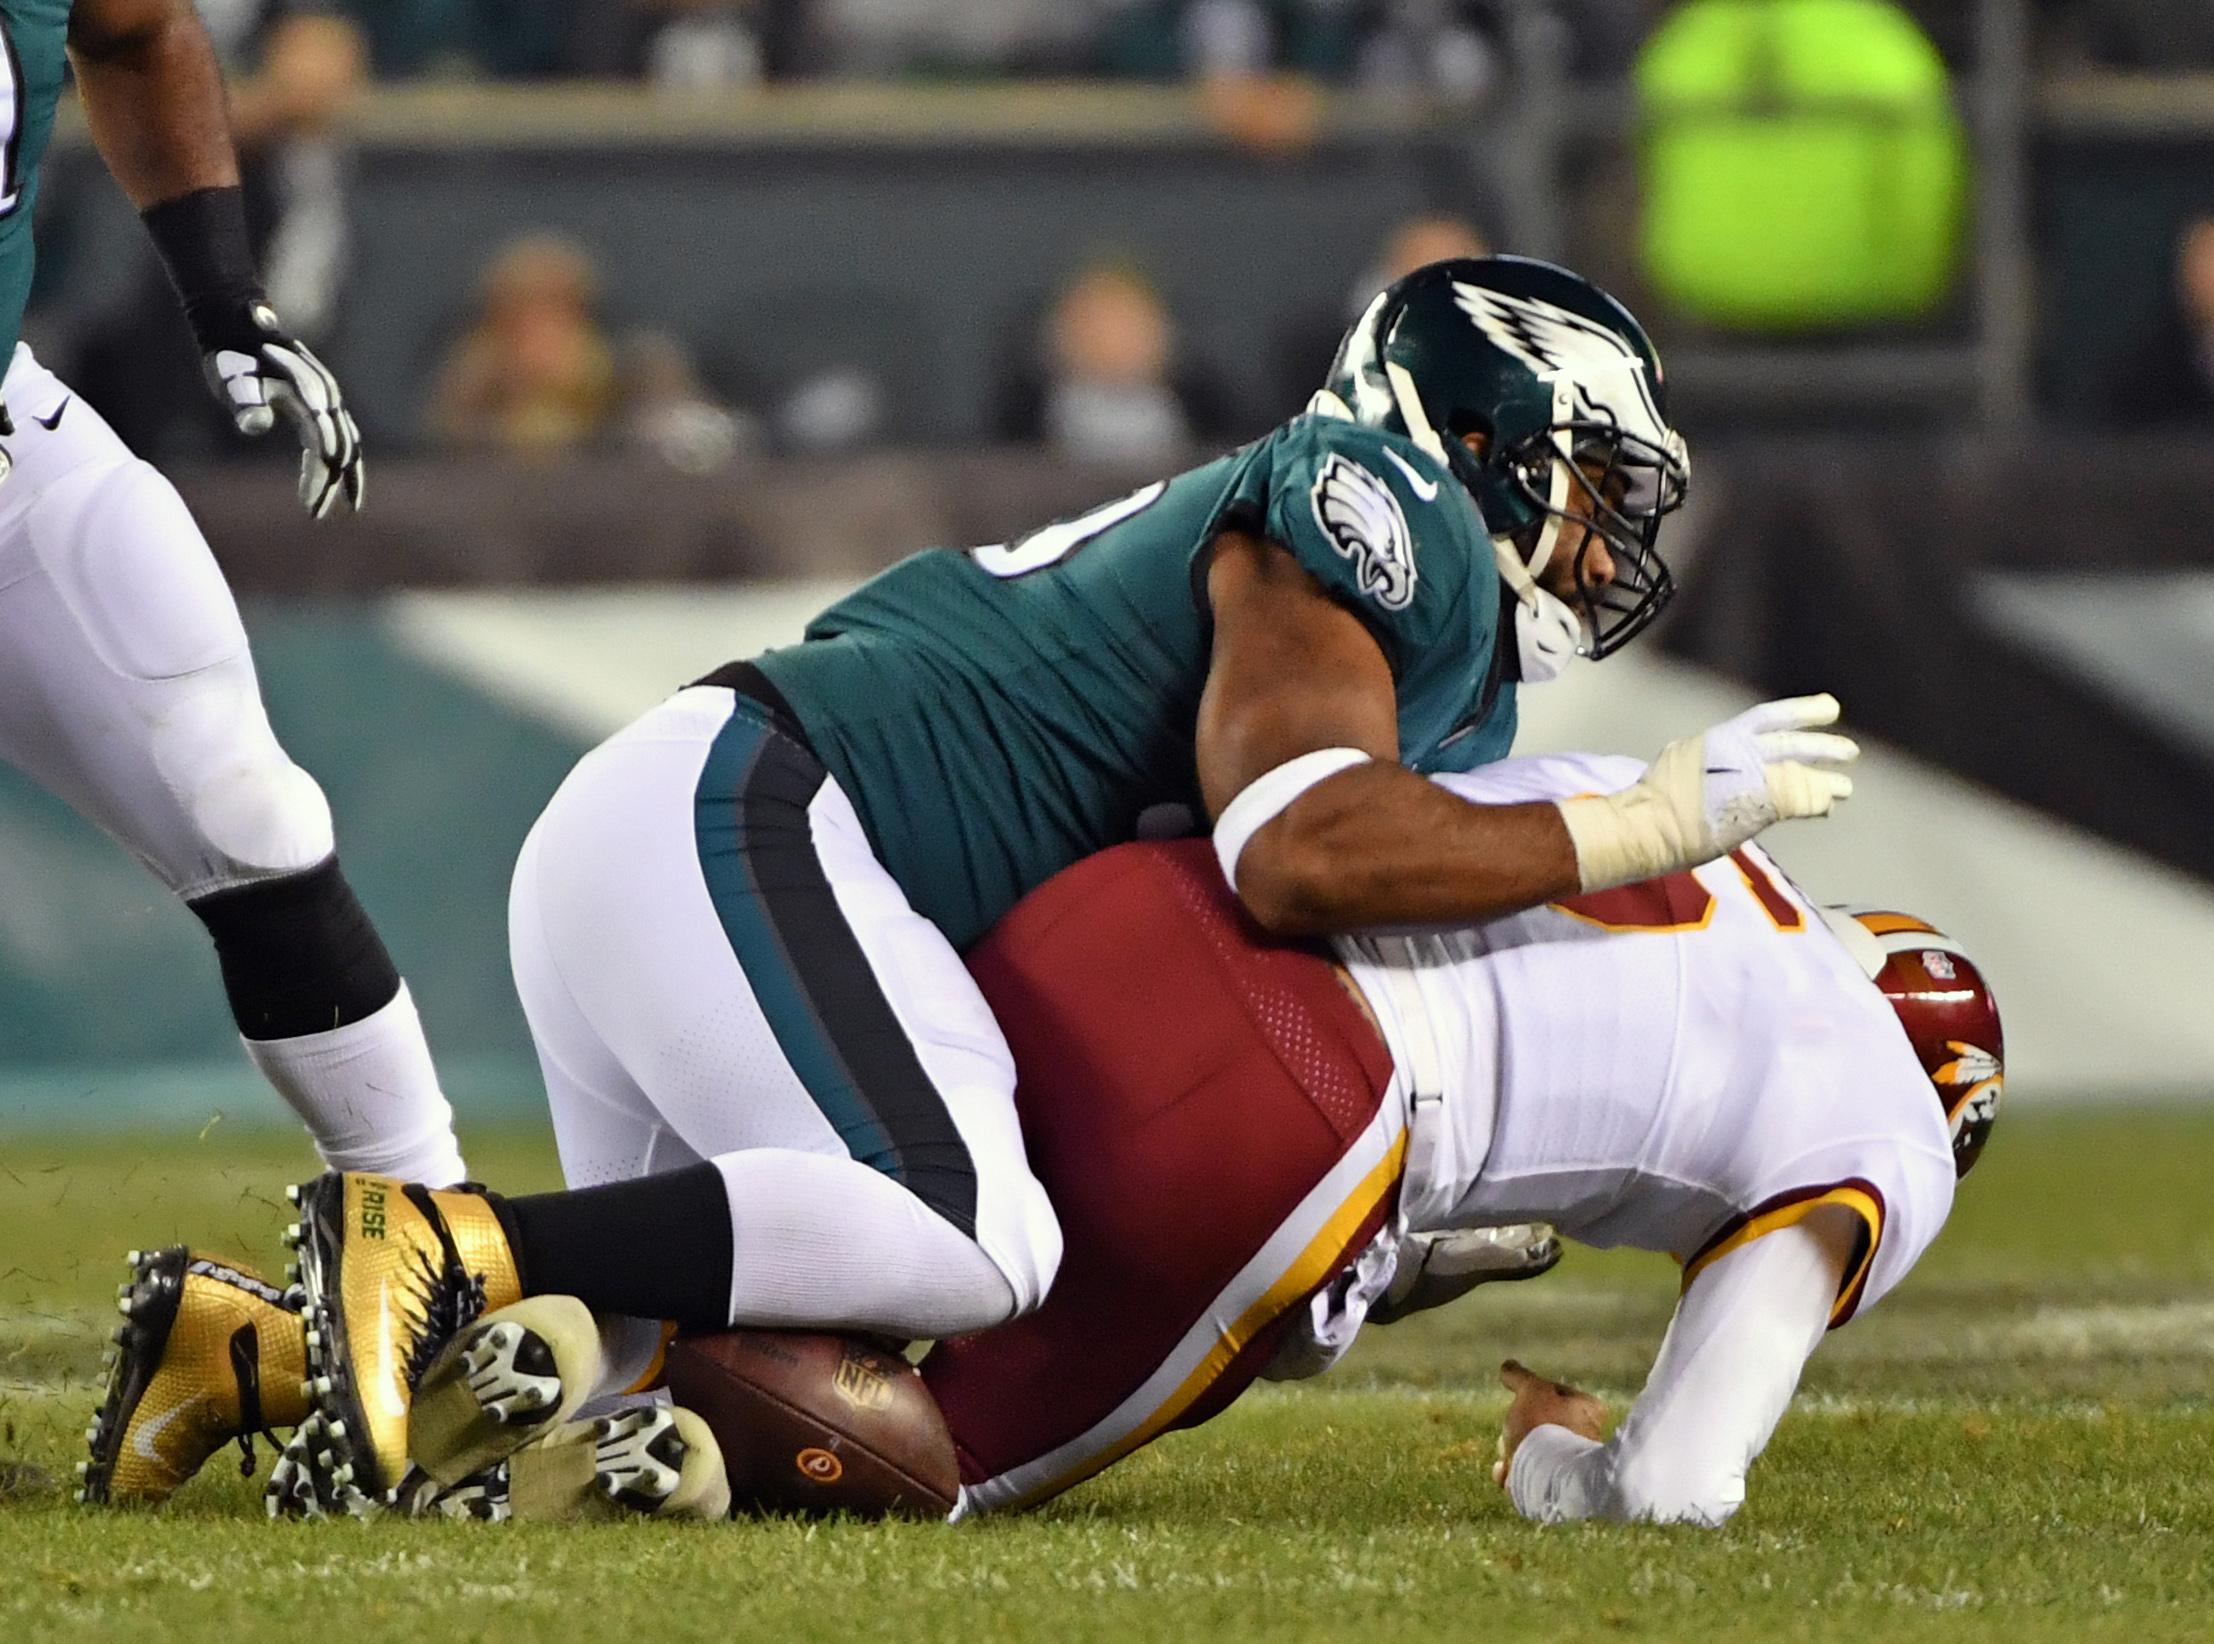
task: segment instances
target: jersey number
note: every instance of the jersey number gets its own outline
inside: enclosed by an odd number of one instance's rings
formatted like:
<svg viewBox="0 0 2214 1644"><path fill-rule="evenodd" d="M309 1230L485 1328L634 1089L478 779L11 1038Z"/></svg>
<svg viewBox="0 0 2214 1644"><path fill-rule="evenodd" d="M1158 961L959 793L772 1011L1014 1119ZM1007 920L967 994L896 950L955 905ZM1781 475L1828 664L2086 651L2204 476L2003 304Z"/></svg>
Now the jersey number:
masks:
<svg viewBox="0 0 2214 1644"><path fill-rule="evenodd" d="M1678 932L1705 928L1713 916L1715 901L1703 880L1686 871L1599 892L1565 898L1551 905L1579 919L1611 931ZM1743 849L1729 855L1749 890L1780 931L1803 930L1805 921L1797 905L1786 896L1768 871Z"/></svg>
<svg viewBox="0 0 2214 1644"><path fill-rule="evenodd" d="M1167 488L1167 481L1156 481L1129 495L1106 504L1070 520L1049 525L1010 544L995 544L973 548L969 552L976 563L990 574L1003 580L1020 577L1054 564L1105 531L1135 516L1158 500Z"/></svg>

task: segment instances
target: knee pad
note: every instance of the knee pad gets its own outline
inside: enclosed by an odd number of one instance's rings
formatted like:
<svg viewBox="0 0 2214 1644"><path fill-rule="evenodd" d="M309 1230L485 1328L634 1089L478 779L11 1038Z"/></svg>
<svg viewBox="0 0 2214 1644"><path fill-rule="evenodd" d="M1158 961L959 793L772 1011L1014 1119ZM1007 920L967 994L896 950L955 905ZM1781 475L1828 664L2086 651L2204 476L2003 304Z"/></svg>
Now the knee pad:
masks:
<svg viewBox="0 0 2214 1644"><path fill-rule="evenodd" d="M236 866L238 879L252 879L301 872L331 857L336 846L330 807L317 781L287 758L271 737L266 748L250 752L212 773L186 798L189 810L209 847Z"/></svg>
<svg viewBox="0 0 2214 1644"><path fill-rule="evenodd" d="M239 657L188 681L172 682L174 697L153 730L155 763L182 804L207 856L230 867L221 882L233 884L304 871L332 856L335 845L330 807L315 779L292 762L269 727L250 663Z"/></svg>

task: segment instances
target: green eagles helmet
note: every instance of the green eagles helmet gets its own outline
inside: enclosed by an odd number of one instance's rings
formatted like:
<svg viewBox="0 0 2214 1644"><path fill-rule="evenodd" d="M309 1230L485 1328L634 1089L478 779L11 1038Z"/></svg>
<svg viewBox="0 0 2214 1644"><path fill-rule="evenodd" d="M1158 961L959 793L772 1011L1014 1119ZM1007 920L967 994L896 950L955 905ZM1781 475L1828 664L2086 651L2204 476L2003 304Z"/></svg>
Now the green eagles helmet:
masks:
<svg viewBox="0 0 2214 1644"><path fill-rule="evenodd" d="M1492 257L1446 260L1417 269L1377 295L1340 344L1326 387L1309 408L1406 435L1450 468L1471 492L1497 549L1502 577L1518 601L1517 626L1526 680L1553 677L1574 653L1603 658L1643 630L1671 597L1674 584L1655 544L1662 519L1682 503L1690 468L1684 440L1668 423L1661 367L1647 333L1622 305L1574 273L1535 259ZM1576 578L1584 607L1582 616L1535 584L1571 518L1605 541L1615 572L1603 586L1589 576L1589 536L1580 539ZM1486 436L1480 457L1462 442L1472 432Z"/></svg>

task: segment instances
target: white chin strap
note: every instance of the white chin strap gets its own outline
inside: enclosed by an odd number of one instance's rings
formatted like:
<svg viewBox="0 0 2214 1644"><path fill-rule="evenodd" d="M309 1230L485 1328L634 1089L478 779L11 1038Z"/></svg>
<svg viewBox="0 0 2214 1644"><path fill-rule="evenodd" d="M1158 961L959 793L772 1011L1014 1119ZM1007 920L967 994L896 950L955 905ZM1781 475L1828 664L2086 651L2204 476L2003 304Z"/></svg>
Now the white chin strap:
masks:
<svg viewBox="0 0 2214 1644"><path fill-rule="evenodd" d="M1530 597L1519 598L1515 608L1515 626L1522 683L1542 684L1558 677L1585 646L1584 624L1572 608L1541 587Z"/></svg>
<svg viewBox="0 0 2214 1644"><path fill-rule="evenodd" d="M1510 538L1496 535L1492 540L1502 578L1516 597L1515 626L1522 683L1535 684L1554 680L1587 647L1584 622L1570 605L1536 583L1536 577L1548 564L1558 544L1564 522L1562 516L1572 481L1566 460L1556 459L1552 465L1549 503L1551 508L1529 560L1525 561Z"/></svg>

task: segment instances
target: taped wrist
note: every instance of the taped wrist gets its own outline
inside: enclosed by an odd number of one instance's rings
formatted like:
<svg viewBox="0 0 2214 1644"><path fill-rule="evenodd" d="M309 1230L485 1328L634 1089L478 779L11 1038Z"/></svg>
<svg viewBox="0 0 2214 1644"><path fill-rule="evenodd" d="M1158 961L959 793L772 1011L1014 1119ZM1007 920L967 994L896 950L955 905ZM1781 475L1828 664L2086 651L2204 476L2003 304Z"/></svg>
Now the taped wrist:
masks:
<svg viewBox="0 0 2214 1644"><path fill-rule="evenodd" d="M1252 781L1234 797L1218 819L1213 834L1214 848L1226 879L1235 891L1237 862L1254 834L1314 786L1341 771L1372 760L1372 756L1362 750L1341 747L1314 751L1283 763Z"/></svg>
<svg viewBox="0 0 2214 1644"><path fill-rule="evenodd" d="M1681 819L1661 796L1642 784L1619 794L1573 798L1556 802L1576 853L1581 889L1588 894L1681 871L1698 860L1686 851Z"/></svg>
<svg viewBox="0 0 2214 1644"><path fill-rule="evenodd" d="M266 336L251 311L267 300L253 258L242 189L235 185L196 190L147 208L141 218L164 263L203 353L226 349L250 353Z"/></svg>

